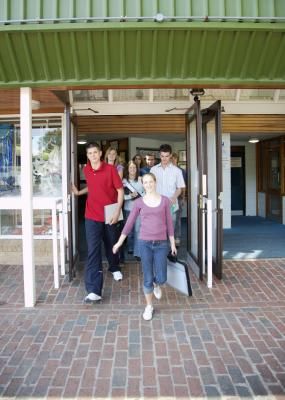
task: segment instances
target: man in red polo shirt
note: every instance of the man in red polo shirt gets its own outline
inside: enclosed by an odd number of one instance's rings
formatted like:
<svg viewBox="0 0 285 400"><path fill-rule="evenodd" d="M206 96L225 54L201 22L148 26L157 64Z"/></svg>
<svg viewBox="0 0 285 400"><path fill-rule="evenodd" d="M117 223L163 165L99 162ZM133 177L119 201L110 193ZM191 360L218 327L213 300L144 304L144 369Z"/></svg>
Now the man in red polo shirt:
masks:
<svg viewBox="0 0 285 400"><path fill-rule="evenodd" d="M85 300L86 303L94 302L101 299L103 281L101 243L104 242L106 256L109 264L109 270L113 275L114 279L118 281L122 279L122 275L119 265L119 258L118 254L113 254L112 247L117 241L120 235L120 224L118 224L119 215L123 204L124 194L122 182L115 167L101 160L102 152L98 143L89 143L86 148L88 162L84 170L87 187L79 191L73 184L72 187L73 193L78 196L88 192L85 210L85 224L88 253L88 257L85 269L85 285L87 293ZM104 206L114 203L118 203L118 206L108 224L105 223Z"/></svg>

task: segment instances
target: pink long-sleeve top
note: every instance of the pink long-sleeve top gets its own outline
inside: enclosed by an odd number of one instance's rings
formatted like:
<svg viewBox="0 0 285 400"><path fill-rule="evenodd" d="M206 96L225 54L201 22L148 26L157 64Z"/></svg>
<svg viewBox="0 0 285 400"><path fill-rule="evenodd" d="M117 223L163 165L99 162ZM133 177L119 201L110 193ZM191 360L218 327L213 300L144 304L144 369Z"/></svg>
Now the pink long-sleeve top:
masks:
<svg viewBox="0 0 285 400"><path fill-rule="evenodd" d="M132 229L135 223L137 217L140 216L141 220L141 224L139 236L139 239L146 240L166 240L168 236L174 236L174 229L171 215L170 206L170 201L166 196L161 196L161 200L159 205L155 207L150 207L145 204L142 197L134 201L133 208L122 231L123 235L128 235Z"/></svg>

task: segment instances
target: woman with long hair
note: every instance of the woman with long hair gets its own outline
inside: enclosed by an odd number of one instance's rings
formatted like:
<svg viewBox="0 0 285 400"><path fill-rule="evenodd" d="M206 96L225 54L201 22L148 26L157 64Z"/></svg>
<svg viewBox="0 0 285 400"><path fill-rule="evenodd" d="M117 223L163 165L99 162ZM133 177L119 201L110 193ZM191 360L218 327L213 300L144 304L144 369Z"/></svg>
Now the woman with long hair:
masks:
<svg viewBox="0 0 285 400"><path fill-rule="evenodd" d="M138 174L139 174L138 168L136 163L132 160L128 162L127 166L124 171L124 177L123 181L124 191L124 218L126 221L133 207L134 200L144 195L144 191L141 178ZM132 254L136 257L140 257L139 253L138 242L138 234L140 226L140 220L138 217L135 224L128 236L128 241L127 245L129 254Z"/></svg>
<svg viewBox="0 0 285 400"><path fill-rule="evenodd" d="M162 296L161 286L167 281L167 256L169 252L169 238L172 255L177 255L174 237L174 229L170 209L171 204L169 199L165 196L159 194L156 190L156 179L155 175L151 173L147 173L142 178L143 186L146 194L142 197L134 201L134 205L118 241L113 247L113 253L117 252L132 229L138 216L140 216L141 222L141 226L139 236L139 244L142 268L143 270L143 288L147 304L143 313L144 320L151 320L153 315L154 308L152 303L153 295L159 300Z"/></svg>
<svg viewBox="0 0 285 400"><path fill-rule="evenodd" d="M121 179L123 178L123 173L124 167L119 161L119 157L117 151L114 147L110 146L106 151L105 153L104 160L107 163L115 166Z"/></svg>

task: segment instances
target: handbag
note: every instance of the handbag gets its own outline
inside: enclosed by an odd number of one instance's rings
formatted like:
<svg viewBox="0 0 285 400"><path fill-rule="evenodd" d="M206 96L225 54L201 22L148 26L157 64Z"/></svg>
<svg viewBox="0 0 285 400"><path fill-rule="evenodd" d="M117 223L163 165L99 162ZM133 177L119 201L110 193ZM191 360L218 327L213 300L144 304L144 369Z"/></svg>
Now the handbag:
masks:
<svg viewBox="0 0 285 400"><path fill-rule="evenodd" d="M174 255L169 254L167 258L167 284L171 287L179 291L179 292L188 296L192 296L192 291L189 273L187 264L182 261L177 259L177 256L172 256Z"/></svg>

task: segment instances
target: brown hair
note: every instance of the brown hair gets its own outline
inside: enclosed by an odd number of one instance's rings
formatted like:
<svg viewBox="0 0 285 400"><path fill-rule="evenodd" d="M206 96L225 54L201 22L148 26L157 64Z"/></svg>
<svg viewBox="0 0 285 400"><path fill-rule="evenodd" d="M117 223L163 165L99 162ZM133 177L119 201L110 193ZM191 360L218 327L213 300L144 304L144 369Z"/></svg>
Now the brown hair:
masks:
<svg viewBox="0 0 285 400"><path fill-rule="evenodd" d="M135 180L137 181L139 176L139 172L138 165L132 160L130 160L127 164L126 168L124 168L124 178L128 180L129 182L129 166L131 165L135 165L136 169L136 171Z"/></svg>

